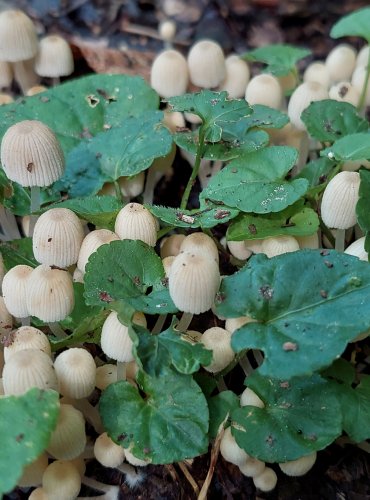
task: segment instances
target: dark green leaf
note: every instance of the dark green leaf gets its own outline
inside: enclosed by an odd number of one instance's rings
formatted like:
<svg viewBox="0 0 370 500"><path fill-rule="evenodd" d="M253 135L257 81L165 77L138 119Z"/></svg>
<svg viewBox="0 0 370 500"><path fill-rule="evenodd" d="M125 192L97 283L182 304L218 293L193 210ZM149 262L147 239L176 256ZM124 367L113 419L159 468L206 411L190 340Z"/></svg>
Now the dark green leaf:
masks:
<svg viewBox="0 0 370 500"><path fill-rule="evenodd" d="M299 377L289 380L275 380L259 376L256 372L247 378L248 386L265 402L265 408L248 406L235 410L232 414L232 433L240 447L252 456L267 462L284 462L296 459L311 452L325 448L340 435L342 421L340 409L336 396L331 389L331 384L315 374L307 378Z"/></svg>
<svg viewBox="0 0 370 500"><path fill-rule="evenodd" d="M244 268L232 276L223 279L216 303L218 302L217 311L221 316L230 317L251 316L259 321L255 323L249 323L233 333L231 344L236 353L248 348L256 348L264 351L264 361L258 370L263 375L274 378L290 378L296 376L309 374L328 365L344 351L347 343L357 335L369 329L370 325L368 298L370 290L370 269L368 263L349 255L327 250L304 250L297 252L289 253L269 259L261 254L253 257Z"/></svg>
<svg viewBox="0 0 370 500"><path fill-rule="evenodd" d="M96 316L102 311L102 307L96 306L93 307L86 305L84 298L84 285L81 283L73 282L74 296L74 307L72 311L60 324L63 328L70 330L74 330L78 328L82 321L88 318Z"/></svg>
<svg viewBox="0 0 370 500"><path fill-rule="evenodd" d="M231 415L232 412L240 406L239 399L237 395L231 391L222 391L222 392L212 397L208 400L208 404L210 416L209 435L210 439L214 439L217 435L219 428L221 424L225 419L227 414Z"/></svg>
<svg viewBox="0 0 370 500"><path fill-rule="evenodd" d="M327 183L333 175L335 171L334 169L335 163L327 158L323 157L313 160L306 164L303 168L295 178L303 178L308 180L310 187L306 195L315 196L325 189Z"/></svg>
<svg viewBox="0 0 370 500"><path fill-rule="evenodd" d="M334 361L329 367L322 372L322 375L326 378L334 379L339 382L343 382L347 385L351 386L355 379L356 374L354 366L344 359L340 358Z"/></svg>
<svg viewBox="0 0 370 500"><path fill-rule="evenodd" d="M0 252L3 257L6 270L8 270L17 265L27 265L33 267L39 266L33 255L32 238L21 238L23 239L18 239L1 243L0 248Z"/></svg>
<svg viewBox="0 0 370 500"><path fill-rule="evenodd" d="M365 8L357 10L341 18L332 28L330 34L331 38L337 38L347 36L358 36L363 38L370 43L370 7L365 7Z"/></svg>
<svg viewBox="0 0 370 500"><path fill-rule="evenodd" d="M244 123L245 123L248 129L256 127L273 128L279 129L285 126L289 121L288 116L280 111L260 104L251 105L253 112L251 115L244 119Z"/></svg>
<svg viewBox="0 0 370 500"><path fill-rule="evenodd" d="M197 456L207 451L208 441L207 437L209 416L206 400L198 385L194 382L191 376L169 371L159 377L153 377L140 373L137 379L139 386L137 390L129 382L118 382L110 385L103 393L99 404L99 408L104 427L112 439L117 443L126 448L132 446L131 452L139 458L151 460L155 464L172 463Z"/></svg>
<svg viewBox="0 0 370 500"><path fill-rule="evenodd" d="M370 233L370 212L369 208L370 190L370 171L362 168L359 172L360 176L359 199L356 206L356 212L358 223L365 234Z"/></svg>
<svg viewBox="0 0 370 500"><path fill-rule="evenodd" d="M38 458L48 445L51 434L56 425L59 409L59 394L54 391L47 391L34 388L23 395L2 397L0 401L0 438L1 442L0 453L0 496L11 491L22 474L23 468Z"/></svg>
<svg viewBox="0 0 370 500"><path fill-rule="evenodd" d="M253 50L243 55L243 57L250 61L256 61L265 63L267 66L266 71L278 76L282 76L287 74L291 71L294 70L297 62L311 54L310 50L300 48L285 44L275 44L271 45L267 45Z"/></svg>
<svg viewBox="0 0 370 500"><path fill-rule="evenodd" d="M333 145L321 151L320 155L339 162L344 162L350 160L357 160L370 159L370 133L366 133L362 132L362 133L349 134L335 141Z"/></svg>

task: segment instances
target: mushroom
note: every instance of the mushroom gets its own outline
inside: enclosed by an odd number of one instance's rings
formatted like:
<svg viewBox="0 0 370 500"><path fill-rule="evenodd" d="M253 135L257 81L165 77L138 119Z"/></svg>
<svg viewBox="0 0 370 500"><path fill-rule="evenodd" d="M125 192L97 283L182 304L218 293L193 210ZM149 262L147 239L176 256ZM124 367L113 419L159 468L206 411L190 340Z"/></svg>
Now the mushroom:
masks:
<svg viewBox="0 0 370 500"><path fill-rule="evenodd" d="M96 368L96 387L102 391L106 389L110 384L117 381L117 365L106 363Z"/></svg>
<svg viewBox="0 0 370 500"><path fill-rule="evenodd" d="M28 500L48 500L49 498L44 488L40 487L38 487L31 492L28 498L30 499Z"/></svg>
<svg viewBox="0 0 370 500"><path fill-rule="evenodd" d="M6 363L15 352L27 349L37 349L42 351L51 357L51 347L47 336L40 330L31 326L23 326L11 332L5 343L4 352L4 359Z"/></svg>
<svg viewBox="0 0 370 500"><path fill-rule="evenodd" d="M162 259L163 259L169 256L177 256L180 252L181 245L185 239L185 235L181 234L174 234L162 239L160 243L160 255Z"/></svg>
<svg viewBox="0 0 370 500"><path fill-rule="evenodd" d="M67 41L61 36L53 34L45 37L40 40L38 52L35 61L35 71L39 76L53 78L53 83L57 85L60 81L60 77L70 75L74 69L74 63L72 51Z"/></svg>
<svg viewBox="0 0 370 500"><path fill-rule="evenodd" d="M226 74L225 78L218 88L222 91L223 90L227 91L230 98L244 98L246 90L246 88L250 78L250 70L247 62L240 58L238 55L233 54L228 56L225 60Z"/></svg>
<svg viewBox="0 0 370 500"><path fill-rule="evenodd" d="M262 241L261 249L262 253L266 254L269 258L286 253L293 252L299 250L299 245L296 239L292 236L279 236L275 237L271 237L267 238Z"/></svg>
<svg viewBox="0 0 370 500"><path fill-rule="evenodd" d="M324 88L328 89L330 82L330 76L329 71L327 67L324 62L318 61L314 61L307 67L303 75L303 82L314 82L318 83L324 87Z"/></svg>
<svg viewBox="0 0 370 500"><path fill-rule="evenodd" d="M252 457L249 457L243 464L239 465L239 468L242 474L247 477L254 477L259 475L264 471L265 467L265 462L264 462Z"/></svg>
<svg viewBox="0 0 370 500"><path fill-rule="evenodd" d="M339 44L330 51L326 59L325 64L328 70L331 82L336 83L342 81L348 81L352 74L356 65L356 58L357 54L354 48L347 44Z"/></svg>
<svg viewBox="0 0 370 500"><path fill-rule="evenodd" d="M355 69L352 75L351 82L352 86L353 86L361 96L362 94L367 77L367 62L365 65L359 66ZM366 91L364 95L364 102L361 104L370 105L370 85L366 85Z"/></svg>
<svg viewBox="0 0 370 500"><path fill-rule="evenodd" d="M173 49L169 49L160 53L154 60L151 69L150 83L152 87L161 97L168 98L184 94L187 88L189 79L188 69L186 60L182 54L178 51Z"/></svg>
<svg viewBox="0 0 370 500"><path fill-rule="evenodd" d="M236 441L231 432L231 428L227 427L225 430L220 443L220 452L224 459L229 462L235 465L240 466L244 464L250 457L243 449L239 447Z"/></svg>
<svg viewBox="0 0 370 500"><path fill-rule="evenodd" d="M248 387L246 387L246 388L242 393L240 397L240 405L241 407L246 406L254 406L260 408L264 408L265 404L264 403L254 391Z"/></svg>
<svg viewBox="0 0 370 500"><path fill-rule="evenodd" d="M113 468L117 467L122 464L125 458L125 452L123 448L112 441L112 440L105 432L97 436L99 437L95 440L94 449L94 453L96 460L104 466Z"/></svg>
<svg viewBox="0 0 370 500"><path fill-rule="evenodd" d="M266 466L261 473L253 477L254 486L264 492L268 492L273 490L277 483L277 476L274 470Z"/></svg>
<svg viewBox="0 0 370 500"><path fill-rule="evenodd" d="M231 333L223 328L217 327L211 327L204 332L202 336L201 341L205 348L212 351L212 362L203 368L212 373L217 373L221 371L229 365L233 361L235 354L231 347Z"/></svg>
<svg viewBox="0 0 370 500"><path fill-rule="evenodd" d="M143 241L150 246L155 246L157 238L157 222L153 215L141 204L132 202L128 204L120 210L116 218L115 225L115 232L119 237L122 240L126 239L139 240Z"/></svg>
<svg viewBox="0 0 370 500"><path fill-rule="evenodd" d="M283 463L279 463L280 468L286 475L291 476L301 476L307 473L313 466L316 460L317 456L316 450L313 452L296 460L288 461Z"/></svg>
<svg viewBox="0 0 370 500"><path fill-rule="evenodd" d="M245 94L245 98L248 103L252 105L257 104L261 104L276 109L280 109L282 105L283 94L282 89L278 80L276 77L270 74L265 73L263 74L257 75L250 80L246 88Z"/></svg>
<svg viewBox="0 0 370 500"><path fill-rule="evenodd" d="M226 67L224 55L222 48L217 42L210 40L201 40L194 44L191 48L188 54L187 60L191 82L196 86L208 89L217 87L223 82L226 76Z"/></svg>
<svg viewBox="0 0 370 500"><path fill-rule="evenodd" d="M76 466L69 461L57 460L48 465L43 475L42 482L42 486L46 493L49 500L75 500L77 497L81 487L81 476Z"/></svg>
<svg viewBox="0 0 370 500"><path fill-rule="evenodd" d="M366 250L365 249L365 237L361 237L353 242L345 249L344 253L355 256L359 258L359 260L368 261L368 254Z"/></svg>
<svg viewBox="0 0 370 500"><path fill-rule="evenodd" d="M119 240L119 236L115 233L109 230L105 229L100 229L89 232L91 233L87 234L82 242L79 253L77 264L78 269L84 273L85 273L85 268L89 258L98 248L104 244L108 244L112 241Z"/></svg>
<svg viewBox="0 0 370 500"><path fill-rule="evenodd" d="M15 317L24 319L28 318L30 314L26 303L28 294L28 281L33 270L32 267L25 265L17 265L9 270L4 276L2 284L3 299L6 307L10 314Z"/></svg>
<svg viewBox="0 0 370 500"><path fill-rule="evenodd" d="M195 232L185 237L180 246L180 252L186 252L198 255L203 255L209 259L213 259L218 265L219 261L219 258L217 246L212 238L206 234L202 232Z"/></svg>
<svg viewBox="0 0 370 500"><path fill-rule="evenodd" d="M85 420L81 412L69 404L61 404L56 426L51 435L46 451L54 458L64 460L70 460L78 457L84 451L86 444Z"/></svg>
<svg viewBox="0 0 370 500"><path fill-rule="evenodd" d="M356 107L358 105L360 98L360 94L356 88L349 82L342 81L332 86L329 90L329 95L330 99L336 100L340 102L346 102Z"/></svg>
<svg viewBox="0 0 370 500"><path fill-rule="evenodd" d="M173 20L169 19L165 19L159 24L158 28L158 32L160 37L163 41L165 46L165 48L171 48L174 39L176 34L176 30L177 28L176 24Z"/></svg>
<svg viewBox="0 0 370 500"><path fill-rule="evenodd" d="M301 114L313 101L317 101L329 98L327 89L319 83L309 81L301 84L295 89L290 98L288 106L288 115L293 126L300 130L306 130L306 126L301 119Z"/></svg>

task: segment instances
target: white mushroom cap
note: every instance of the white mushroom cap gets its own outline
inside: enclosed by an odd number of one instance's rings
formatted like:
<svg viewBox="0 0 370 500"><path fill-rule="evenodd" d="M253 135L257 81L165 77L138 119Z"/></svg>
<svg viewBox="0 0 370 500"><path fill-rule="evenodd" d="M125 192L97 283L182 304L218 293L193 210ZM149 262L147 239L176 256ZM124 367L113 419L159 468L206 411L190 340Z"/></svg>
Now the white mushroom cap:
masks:
<svg viewBox="0 0 370 500"><path fill-rule="evenodd" d="M261 104L278 110L281 107L283 95L282 89L278 80L276 77L270 74L265 73L254 76L249 82L246 88L245 98L248 103L252 105L257 104Z"/></svg>
<svg viewBox="0 0 370 500"><path fill-rule="evenodd" d="M366 65L362 65L364 66L357 66L352 75L351 82L353 86L357 91L361 96L361 93L365 82L366 76ZM368 85L367 88L365 96L365 104L368 105L370 104L370 85Z"/></svg>
<svg viewBox="0 0 370 500"><path fill-rule="evenodd" d="M29 349L19 351L13 354L4 366L3 373L3 381L4 391L6 395L19 395L23 394L32 388L36 387L40 389L50 389L57 390L58 386L57 378L55 372L52 361L49 355L38 349Z"/></svg>
<svg viewBox="0 0 370 500"><path fill-rule="evenodd" d="M323 100L329 97L327 89L317 82L304 82L296 88L290 98L288 106L288 115L292 124L299 130L306 130L306 125L302 122L301 117L302 112L311 104L311 102Z"/></svg>
<svg viewBox="0 0 370 500"><path fill-rule="evenodd" d="M140 467L147 466L150 462L150 460L144 460L140 459L133 455L130 449L125 449L125 457L127 461L127 462L136 467Z"/></svg>
<svg viewBox="0 0 370 500"><path fill-rule="evenodd" d="M105 431L103 434L99 435L94 444L94 454L97 461L106 467L110 467L114 468L119 466L123 462L125 458L125 452L123 448L112 441Z"/></svg>
<svg viewBox="0 0 370 500"><path fill-rule="evenodd" d="M176 24L173 20L169 19L166 19L160 23L158 27L158 31L160 36L164 41L171 42L175 36L177 27L176 28Z"/></svg>
<svg viewBox="0 0 370 500"><path fill-rule="evenodd" d="M347 229L355 225L357 220L356 213L356 205L359 198L360 175L356 172L352 172L344 171L337 174L329 182L326 187L322 198L321 207L321 212L322 220L328 228Z"/></svg>
<svg viewBox="0 0 370 500"><path fill-rule="evenodd" d="M185 235L181 234L174 234L161 240L160 247L160 255L162 259L163 259L169 256L175 256L179 254L181 250L181 245L185 239Z"/></svg>
<svg viewBox="0 0 370 500"><path fill-rule="evenodd" d="M297 241L299 245L300 249L310 248L311 249L316 249L320 247L319 242L320 244L319 238L319 234L320 233L316 232L311 235L305 236L296 236L295 238Z"/></svg>
<svg viewBox="0 0 370 500"><path fill-rule="evenodd" d="M116 312L112 311L103 324L101 336L101 347L103 351L107 356L120 362L129 362L135 359L132 352L133 343L128 332L128 327L122 324L119 320ZM133 317L133 322L141 326L146 327L146 319L143 313L139 312L136 312Z"/></svg>
<svg viewBox="0 0 370 500"><path fill-rule="evenodd" d="M235 354L231 347L231 333L223 328L217 327L212 327L205 331L202 336L201 341L205 348L212 351L212 362L203 368L211 373L215 373L219 372L228 366L234 358Z"/></svg>
<svg viewBox="0 0 370 500"><path fill-rule="evenodd" d="M166 109L164 111L163 123L172 133L176 132L178 128L182 128L185 127L185 119L183 113L175 111L170 111Z"/></svg>
<svg viewBox="0 0 370 500"><path fill-rule="evenodd" d="M63 460L68 460L76 458L84 451L86 444L85 420L81 412L68 404L61 404L56 427L52 433L46 451L55 458Z"/></svg>
<svg viewBox="0 0 370 500"><path fill-rule="evenodd" d="M330 75L327 67L324 62L316 61L308 66L305 71L303 75L303 82L315 82L321 84L324 88L328 88L330 84Z"/></svg>
<svg viewBox="0 0 370 500"><path fill-rule="evenodd" d="M225 324L225 329L232 333L236 330L240 328L247 323L255 322L258 321L248 316L241 316L243 317L231 318L226 319Z"/></svg>
<svg viewBox="0 0 370 500"><path fill-rule="evenodd" d="M241 473L247 477L253 477L257 476L263 472L265 468L265 462L259 460L251 457L247 459L247 461L243 464L238 466L241 472Z"/></svg>
<svg viewBox="0 0 370 500"><path fill-rule="evenodd" d="M96 381L95 383L97 388L103 391L112 383L117 382L117 365L107 363L103 365L96 368Z"/></svg>
<svg viewBox="0 0 370 500"><path fill-rule="evenodd" d="M298 459L279 464L280 469L288 476L301 476L307 473L313 466L316 460L317 456L316 450L311 453Z"/></svg>
<svg viewBox="0 0 370 500"><path fill-rule="evenodd" d="M59 384L61 394L65 396L77 399L81 399L89 396L95 387L96 365L93 357L88 351L82 348L69 348L57 356L54 363L55 369Z"/></svg>
<svg viewBox="0 0 370 500"><path fill-rule="evenodd" d="M364 45L360 50L357 55L356 62L356 67L361 66L366 66L368 63L369 54L370 46L368 45Z"/></svg>
<svg viewBox="0 0 370 500"><path fill-rule="evenodd" d="M358 257L359 259L364 261L368 261L368 254L365 249L364 247L365 241L365 237L361 237L348 246L345 250L344 253Z"/></svg>
<svg viewBox="0 0 370 500"><path fill-rule="evenodd" d="M253 252L245 246L245 241L227 241L227 246L231 254L236 258L240 260L245 260L249 258L252 254Z"/></svg>
<svg viewBox="0 0 370 500"><path fill-rule="evenodd" d="M26 300L28 293L28 281L33 270L32 267L25 265L17 265L8 271L3 278L2 287L4 302L7 309L11 315L20 318L24 318L29 316L28 306L27 308Z"/></svg>
<svg viewBox="0 0 370 500"><path fill-rule="evenodd" d="M264 408L265 404L253 390L247 387L246 388L242 393L240 397L240 405L241 407L246 406L254 406L260 408Z"/></svg>
<svg viewBox="0 0 370 500"><path fill-rule="evenodd" d="M119 240L119 236L115 233L109 230L105 229L98 229L100 230L95 230L86 235L81 245L77 263L77 267L84 273L85 271L85 267L91 254L95 252L98 248L104 244L108 244L112 241Z"/></svg>
<svg viewBox="0 0 370 500"><path fill-rule="evenodd" d="M191 82L195 85L205 88L213 88L218 86L225 79L226 73L226 69L225 60L222 48L218 43L211 40L201 40L193 45L189 51L187 59Z"/></svg>
<svg viewBox="0 0 370 500"><path fill-rule="evenodd" d="M265 467L263 471L258 475L252 478L255 486L262 491L267 492L272 491L275 487L277 483L277 476L274 470L268 467Z"/></svg>
<svg viewBox="0 0 370 500"><path fill-rule="evenodd" d="M9 334L12 328L13 324L13 320L12 316L7 309L5 304L4 299L1 295L0 297L0 335L4 335Z"/></svg>
<svg viewBox="0 0 370 500"><path fill-rule="evenodd" d="M156 220L150 212L142 205L138 203L129 203L119 211L115 223L115 231L119 238L123 240L125 239L140 240L151 246L155 246L157 238L157 229Z"/></svg>
<svg viewBox="0 0 370 500"><path fill-rule="evenodd" d="M26 349L38 349L51 356L51 347L47 336L40 330L31 326L22 326L12 332L4 348L4 358L6 363L14 353Z"/></svg>
<svg viewBox="0 0 370 500"><path fill-rule="evenodd" d="M30 493L29 500L49 500L49 498L44 488L40 487L39 487L35 489Z"/></svg>
<svg viewBox="0 0 370 500"><path fill-rule="evenodd" d="M72 462L57 460L48 465L44 473L42 481L42 485L48 496L48 500L75 500L77 497L81 487L81 477L77 468Z"/></svg>
<svg viewBox="0 0 370 500"><path fill-rule="evenodd" d="M162 259L162 264L164 269L165 275L168 279L169 276L171 267L173 262L174 262L175 256L171 256L171 255Z"/></svg>
<svg viewBox="0 0 370 500"><path fill-rule="evenodd" d="M208 258L214 260L218 265L219 259L218 250L216 245L214 241L211 237L206 234L202 232L195 232L185 237L180 246L180 252L186 252L198 255L203 255Z"/></svg>
<svg viewBox="0 0 370 500"><path fill-rule="evenodd" d="M230 98L244 98L246 90L246 88L250 78L250 70L247 62L242 59L237 55L234 54L229 56L225 59L226 73L225 79L223 81L219 86L219 90L223 90L227 91Z"/></svg>
<svg viewBox="0 0 370 500"><path fill-rule="evenodd" d="M52 78L70 75L74 69L74 62L71 47L65 39L58 35L53 34L45 37L40 40L38 53L35 62L35 69L37 74L44 77L52 77Z"/></svg>
<svg viewBox="0 0 370 500"><path fill-rule="evenodd" d="M266 254L269 258L286 253L293 252L299 250L299 245L297 241L294 237L290 236L279 236L275 237L270 237L263 240L261 249L262 253Z"/></svg>
<svg viewBox="0 0 370 500"><path fill-rule="evenodd" d="M40 265L32 271L28 279L26 303L29 314L37 317L43 321L48 322L54 322L63 320L70 314L74 306L74 294L72 277L68 272L58 269L53 269L45 265Z"/></svg>
<svg viewBox="0 0 370 500"><path fill-rule="evenodd" d="M199 254L184 252L176 256L171 268L169 276L169 289L170 295L177 308L182 311L197 314L204 312L211 308L214 302L215 296L219 288L220 282L220 275L218 266L214 260L203 255Z"/></svg>
<svg viewBox="0 0 370 500"><path fill-rule="evenodd" d="M357 54L354 48L347 44L339 44L330 51L326 59L325 64L329 72L330 78L332 82L346 81L349 80L354 70L356 63L356 58Z"/></svg>
<svg viewBox="0 0 370 500"><path fill-rule="evenodd" d="M22 61L34 57L38 49L38 43L36 30L32 21L25 13L20 10L6 10L0 13L0 60L4 61L13 62Z"/></svg>
<svg viewBox="0 0 370 500"><path fill-rule="evenodd" d="M336 100L342 102L346 102L356 107L358 105L360 97L360 93L358 91L351 83L342 81L332 86L329 90L329 95L330 99Z"/></svg>
<svg viewBox="0 0 370 500"><path fill-rule="evenodd" d="M17 481L17 486L22 487L28 487L37 486L42 483L42 476L48 465L48 457L46 453L42 453L37 459L33 461L29 464L24 467L21 478Z"/></svg>
<svg viewBox="0 0 370 500"><path fill-rule="evenodd" d="M38 219L34 227L33 240L33 249L34 255L37 261L43 264L52 265L60 267L66 267L71 265L77 263L79 253L84 237L84 229L80 220L74 212L66 208L52 208L43 213Z"/></svg>
<svg viewBox="0 0 370 500"><path fill-rule="evenodd" d="M234 464L240 466L246 462L250 457L243 449L239 447L236 441L231 432L231 428L229 427L225 429L225 430L220 443L220 452L224 459L229 462Z"/></svg>
<svg viewBox="0 0 370 500"><path fill-rule="evenodd" d="M41 122L36 120L25 120L15 124L8 128L3 137L1 145L1 163L6 174L9 179L17 182L23 186L48 186L61 177L64 170L64 156L60 145L54 133L51 129Z"/></svg>
<svg viewBox="0 0 370 500"><path fill-rule="evenodd" d="M151 69L151 78L150 82L152 87L161 97L168 98L184 94L187 88L189 79L188 68L185 57L178 51L173 49L169 49L162 52L157 56L153 62Z"/></svg>

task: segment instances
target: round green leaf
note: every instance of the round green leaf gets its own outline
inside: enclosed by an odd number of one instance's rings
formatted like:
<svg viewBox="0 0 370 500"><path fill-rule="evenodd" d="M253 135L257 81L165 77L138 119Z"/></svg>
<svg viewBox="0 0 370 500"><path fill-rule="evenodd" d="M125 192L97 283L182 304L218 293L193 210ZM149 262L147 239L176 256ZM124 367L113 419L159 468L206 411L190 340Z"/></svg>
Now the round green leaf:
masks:
<svg viewBox="0 0 370 500"><path fill-rule="evenodd" d="M253 50L244 55L245 58L251 61L258 61L267 64L266 71L278 76L282 76L287 74L294 69L297 62L301 59L306 57L311 54L310 50L300 48L285 44L275 44L271 45L267 45Z"/></svg>
<svg viewBox="0 0 370 500"><path fill-rule="evenodd" d="M370 134L362 132L363 133L356 133L347 135L335 141L333 145L321 151L320 155L339 162L343 162L351 160L357 160L370 159Z"/></svg>
<svg viewBox="0 0 370 500"><path fill-rule="evenodd" d="M332 28L330 34L331 38L337 38L347 36L358 36L363 38L370 43L370 7L365 7L365 8L357 10L341 18Z"/></svg>
<svg viewBox="0 0 370 500"><path fill-rule="evenodd" d="M142 373L138 377L139 388L137 389L127 382L119 382L112 384L103 392L99 405L99 409L104 427L112 439L117 443L126 448L132 446L131 452L140 459L148 459L155 464L163 464L176 462L202 454L207 451L208 442L207 435L209 414L206 400L199 387L189 375L183 375L168 371L159 377L150 377Z"/></svg>

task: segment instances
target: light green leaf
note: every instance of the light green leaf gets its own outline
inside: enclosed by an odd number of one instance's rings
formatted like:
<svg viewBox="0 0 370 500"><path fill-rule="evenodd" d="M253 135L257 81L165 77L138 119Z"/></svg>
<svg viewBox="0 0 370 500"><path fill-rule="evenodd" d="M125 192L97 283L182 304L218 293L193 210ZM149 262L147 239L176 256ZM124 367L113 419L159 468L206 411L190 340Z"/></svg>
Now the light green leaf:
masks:
<svg viewBox="0 0 370 500"><path fill-rule="evenodd" d="M321 142L333 142L349 134L354 134L360 132L364 132L369 129L369 125L368 121L360 116L354 106L345 102L340 102L331 99L327 99L311 103L302 113L301 118L305 124L310 135Z"/></svg>
<svg viewBox="0 0 370 500"><path fill-rule="evenodd" d="M291 71L294 70L297 62L311 54L311 50L296 47L286 44L274 44L272 45L267 45L253 50L243 55L244 58L250 61L257 61L267 64L266 71L277 76L282 76L287 74Z"/></svg>
<svg viewBox="0 0 370 500"><path fill-rule="evenodd" d="M176 462L197 456L206 452L208 445L207 433L209 416L206 400L202 392L191 376L168 371L159 377L150 377L141 372L137 378L138 385L137 389L127 382L119 382L109 385L102 395L99 405L99 409L104 427L112 439L117 443L126 448L132 446L131 452L140 459L149 459L154 464L163 464Z"/></svg>
<svg viewBox="0 0 370 500"><path fill-rule="evenodd" d="M350 160L355 160L370 159L370 132L366 133L362 132L362 133L349 134L335 141L333 145L321 151L320 155L339 162L344 162Z"/></svg>
<svg viewBox="0 0 370 500"><path fill-rule="evenodd" d="M23 239L18 239L1 243L0 248L0 252L4 260L4 264L7 271L16 266L17 265L27 265L33 267L35 267L39 265L35 259L33 253L32 238L21 238Z"/></svg>
<svg viewBox="0 0 370 500"><path fill-rule="evenodd" d="M24 467L36 459L45 449L49 442L51 434L56 425L59 409L59 394L54 391L47 391L34 388L23 395L2 397L0 401L0 438L1 442L0 453L0 496L11 491L21 476Z"/></svg>
<svg viewBox="0 0 370 500"><path fill-rule="evenodd" d="M235 410L232 414L232 433L240 447L252 456L267 462L284 462L297 459L314 451L323 449L335 440L341 433L342 418L339 404L335 395L331 389L331 384L315 374L309 377L300 377L294 378L289 381L269 379L254 373L247 379L248 386L265 402L265 408L248 406Z"/></svg>
<svg viewBox="0 0 370 500"><path fill-rule="evenodd" d="M343 17L338 21L334 25L331 30L330 35L333 38L338 38L346 36L358 36L363 38L370 43L370 7L365 7L349 14Z"/></svg>
<svg viewBox="0 0 370 500"><path fill-rule="evenodd" d="M219 428L220 424L225 420L227 413L230 416L233 411L240 407L240 403L239 398L234 392L227 390L229 391L223 391L215 396L211 397L208 401L208 404L210 416L210 420L209 435L210 439L214 439L217 435Z"/></svg>
<svg viewBox="0 0 370 500"><path fill-rule="evenodd" d="M295 202L307 192L308 182L304 179L294 179L290 181L285 180L285 177L296 161L297 151L293 148L282 146L272 146L233 160L210 180L209 185L203 190L201 198L221 202L229 206L237 208L242 211L260 214L275 212L279 212Z"/></svg>
<svg viewBox="0 0 370 500"><path fill-rule="evenodd" d="M232 336L231 345L236 353L248 348L254 348L264 350L264 362L257 370L263 375L274 378L288 378L309 374L328 365L343 352L348 342L356 336L370 328L370 322L368 298L370 291L370 268L368 264L352 256L334 251L324 250L304 250L278 256L270 259L262 254L253 257L239 272L223 279L216 301L218 314L225 317L251 316L259 321L255 323L250 323L237 330Z"/></svg>

